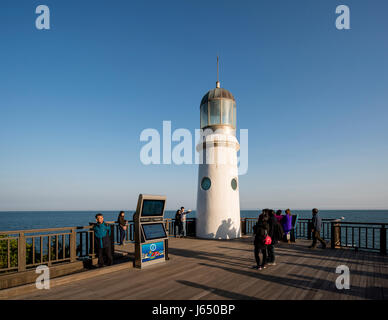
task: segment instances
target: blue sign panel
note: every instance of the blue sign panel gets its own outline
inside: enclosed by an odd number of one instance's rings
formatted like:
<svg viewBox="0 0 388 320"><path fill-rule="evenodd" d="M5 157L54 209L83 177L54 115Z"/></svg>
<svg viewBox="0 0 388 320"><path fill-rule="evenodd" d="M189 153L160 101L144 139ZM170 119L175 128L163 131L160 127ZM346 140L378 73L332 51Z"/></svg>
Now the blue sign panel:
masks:
<svg viewBox="0 0 388 320"><path fill-rule="evenodd" d="M142 262L152 261L157 259L164 258L164 240L159 242L142 244Z"/></svg>

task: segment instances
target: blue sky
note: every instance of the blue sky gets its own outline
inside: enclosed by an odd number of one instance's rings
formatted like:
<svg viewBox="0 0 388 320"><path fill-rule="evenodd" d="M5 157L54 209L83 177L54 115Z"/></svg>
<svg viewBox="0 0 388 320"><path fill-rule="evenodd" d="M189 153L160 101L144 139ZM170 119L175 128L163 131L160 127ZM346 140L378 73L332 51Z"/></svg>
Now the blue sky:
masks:
<svg viewBox="0 0 388 320"><path fill-rule="evenodd" d="M237 100L237 128L249 130L249 168L247 174L239 177L241 209L269 208L388 208L388 79L387 2L383 0L357 1L306 0L236 1L11 1L0 2L0 210L103 210L134 209L139 193L166 194L169 209L182 205L195 209L198 167L194 165L143 165L138 158L143 143L139 138L142 130L148 128L162 129L162 120L172 120L172 129L185 128L192 130L199 127L199 104L203 95L216 85L216 56L220 55L220 85L231 91ZM35 7L46 4L51 10L51 30L35 29ZM342 3L350 7L350 30L337 30L335 8Z"/></svg>

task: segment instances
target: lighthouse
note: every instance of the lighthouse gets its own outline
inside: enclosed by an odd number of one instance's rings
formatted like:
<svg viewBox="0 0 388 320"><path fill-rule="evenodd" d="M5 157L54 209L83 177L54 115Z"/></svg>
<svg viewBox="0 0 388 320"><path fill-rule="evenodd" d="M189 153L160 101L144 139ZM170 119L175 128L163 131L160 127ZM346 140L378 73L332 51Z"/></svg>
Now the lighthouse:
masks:
<svg viewBox="0 0 388 320"><path fill-rule="evenodd" d="M200 126L203 131L199 142L196 147L200 161L198 174L196 232L197 238L216 239L233 239L241 236L241 225L239 197L239 188L237 158L237 152L240 146L236 136L236 102L231 92L221 87L218 77L218 56L217 59L217 77L216 88L210 90L203 97L200 104Z"/></svg>

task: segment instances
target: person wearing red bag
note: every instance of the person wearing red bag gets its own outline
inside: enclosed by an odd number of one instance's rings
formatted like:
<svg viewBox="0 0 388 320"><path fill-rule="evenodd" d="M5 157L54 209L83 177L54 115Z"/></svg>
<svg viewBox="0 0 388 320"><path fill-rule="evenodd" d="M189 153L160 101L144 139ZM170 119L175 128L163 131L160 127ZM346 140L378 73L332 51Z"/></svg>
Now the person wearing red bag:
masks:
<svg viewBox="0 0 388 320"><path fill-rule="evenodd" d="M268 210L264 209L262 214L260 215L257 223L254 227L255 236L254 243L254 253L256 264L251 268L261 270L266 268L267 252L267 244L270 239L268 235L269 233L269 226L268 221L269 219L268 214ZM261 264L260 257L260 251L262 254L262 262Z"/></svg>

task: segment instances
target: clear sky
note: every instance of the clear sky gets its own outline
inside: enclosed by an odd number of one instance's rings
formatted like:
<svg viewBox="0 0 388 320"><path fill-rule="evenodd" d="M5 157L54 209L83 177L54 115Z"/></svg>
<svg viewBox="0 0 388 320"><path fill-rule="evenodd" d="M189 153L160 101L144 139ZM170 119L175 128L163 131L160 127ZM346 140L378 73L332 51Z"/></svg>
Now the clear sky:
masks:
<svg viewBox="0 0 388 320"><path fill-rule="evenodd" d="M220 85L231 91L237 100L237 128L249 130L249 168L247 174L239 177L241 209L268 208L388 208L388 2L384 0L352 1L312 0L220 1L145 1L1 0L0 7L0 210L102 210L135 209L138 193L166 194L169 210L181 205L195 209L198 169L196 165L143 165L138 158L143 143L139 138L142 130L148 128L162 129L162 120L172 120L172 129L185 128L192 130L199 127L199 103L205 93L216 86L216 56L220 55ZM46 4L51 10L51 30L35 29L35 7ZM350 7L350 30L337 30L335 9L341 3Z"/></svg>

